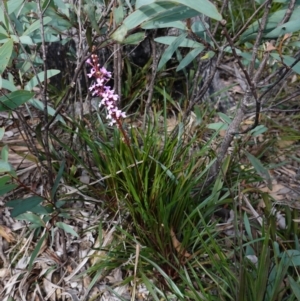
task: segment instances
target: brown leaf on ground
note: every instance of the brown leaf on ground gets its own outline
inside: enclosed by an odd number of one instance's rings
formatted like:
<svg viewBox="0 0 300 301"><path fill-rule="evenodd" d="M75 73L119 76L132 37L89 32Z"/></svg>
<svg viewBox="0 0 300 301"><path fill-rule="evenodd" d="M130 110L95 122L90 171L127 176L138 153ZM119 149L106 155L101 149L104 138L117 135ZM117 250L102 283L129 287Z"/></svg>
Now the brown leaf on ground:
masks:
<svg viewBox="0 0 300 301"><path fill-rule="evenodd" d="M181 243L177 238L172 228L171 228L170 232L172 240L173 247L175 248L179 255L182 255L187 258L191 257L191 254L184 250L184 249Z"/></svg>
<svg viewBox="0 0 300 301"><path fill-rule="evenodd" d="M9 243L11 243L15 241L15 238L10 228L7 227L3 225L0 225L0 236L1 236Z"/></svg>

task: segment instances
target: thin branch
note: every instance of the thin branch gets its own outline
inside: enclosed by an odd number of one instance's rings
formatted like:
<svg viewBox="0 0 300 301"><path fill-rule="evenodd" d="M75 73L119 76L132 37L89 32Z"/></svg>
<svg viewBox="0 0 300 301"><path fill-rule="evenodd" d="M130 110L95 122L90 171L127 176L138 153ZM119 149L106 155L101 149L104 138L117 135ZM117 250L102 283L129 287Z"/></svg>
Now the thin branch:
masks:
<svg viewBox="0 0 300 301"><path fill-rule="evenodd" d="M47 63L46 52L45 35L44 31L43 14L44 13L42 10L40 0L37 1L39 19L40 21L40 27L42 42L42 55L43 61L44 75L43 88L41 95L42 95L42 99L44 106L44 124L48 124L48 105L47 84ZM44 135L44 139L42 139L41 143L42 143L45 151L47 164L49 175L47 180L49 181L49 184L52 188L54 181L54 177L53 170L51 162L51 157L49 145L49 128L45 128Z"/></svg>
<svg viewBox="0 0 300 301"><path fill-rule="evenodd" d="M74 89L76 81L79 75L82 70L83 65L87 62L85 61L91 56L89 55L85 55L87 54L89 49L87 48L83 53L83 57L79 65L76 67L74 76L73 77L71 83L60 104L57 108L55 113L51 119L49 121L45 127L45 129L49 129L51 125L58 115L63 107L64 107L66 101L69 97L71 93L72 90Z"/></svg>
<svg viewBox="0 0 300 301"><path fill-rule="evenodd" d="M261 44L261 40L267 23L267 21L269 14L271 8L272 0L269 0L265 2L265 8L263 16L261 20L259 28L253 48L252 55L252 56L248 69L249 76L252 77L254 73L254 69L257 56L258 49ZM257 96L256 99L257 101Z"/></svg>
<svg viewBox="0 0 300 301"><path fill-rule="evenodd" d="M285 15L281 21L278 25L278 26L283 24L289 21L290 18L294 10L296 2L296 0L290 0L290 2L286 12Z"/></svg>
<svg viewBox="0 0 300 301"><path fill-rule="evenodd" d="M222 15L224 11L228 6L228 4L229 0L224 0L222 4L221 11L220 9L220 14ZM218 21L215 26L214 31L213 29L212 35L215 36L217 32L218 28L220 24L220 22Z"/></svg>
<svg viewBox="0 0 300 301"><path fill-rule="evenodd" d="M277 81L270 86L272 87L270 87L259 97L259 101L261 101L274 87L278 85L280 81L284 79L286 76L291 70L300 60L300 56L296 59L295 59L294 63L290 66L288 67L290 68L286 68L285 72L281 75Z"/></svg>
<svg viewBox="0 0 300 301"><path fill-rule="evenodd" d="M149 83L147 88L148 92L148 95L145 107L145 110L143 122L143 129L147 128L146 127L146 118L149 112L150 106L151 106L154 89L154 87L157 71L158 62L158 58L156 44L153 38L151 37L150 41L152 54L152 61L151 76L150 83ZM154 35L155 36L156 34L156 30Z"/></svg>
<svg viewBox="0 0 300 301"><path fill-rule="evenodd" d="M249 24L252 22L254 18L261 10L266 4L269 0L267 0L262 4L260 5L250 17L244 25L239 31L232 39L233 43L234 42L239 38L240 38L241 34L246 30L249 28Z"/></svg>

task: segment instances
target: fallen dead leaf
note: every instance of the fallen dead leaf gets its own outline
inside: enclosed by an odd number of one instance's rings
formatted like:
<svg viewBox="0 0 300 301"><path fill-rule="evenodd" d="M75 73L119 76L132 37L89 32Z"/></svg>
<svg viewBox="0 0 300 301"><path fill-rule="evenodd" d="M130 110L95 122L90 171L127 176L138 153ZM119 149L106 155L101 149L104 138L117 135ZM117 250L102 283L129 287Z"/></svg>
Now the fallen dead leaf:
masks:
<svg viewBox="0 0 300 301"><path fill-rule="evenodd" d="M182 245L177 238L172 228L171 228L170 232L172 240L173 247L175 248L178 253L178 254L182 255L187 258L191 257L191 254L190 254L186 251L184 249L182 246Z"/></svg>
<svg viewBox="0 0 300 301"><path fill-rule="evenodd" d="M15 238L12 231L11 230L11 229L3 225L0 225L0 235L9 243L11 243L15 241Z"/></svg>

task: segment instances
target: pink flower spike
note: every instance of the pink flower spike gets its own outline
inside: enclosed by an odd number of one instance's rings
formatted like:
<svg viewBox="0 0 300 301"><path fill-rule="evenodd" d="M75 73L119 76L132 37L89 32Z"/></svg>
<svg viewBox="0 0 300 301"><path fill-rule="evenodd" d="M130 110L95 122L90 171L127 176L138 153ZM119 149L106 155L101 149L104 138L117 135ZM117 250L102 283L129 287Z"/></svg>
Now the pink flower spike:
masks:
<svg viewBox="0 0 300 301"><path fill-rule="evenodd" d="M90 78L94 76L96 71L95 70L93 67L92 69L91 69L89 74L86 75Z"/></svg>
<svg viewBox="0 0 300 301"><path fill-rule="evenodd" d="M111 72L107 71L108 70L104 67L100 68L101 73L105 76L110 78L111 76Z"/></svg>
<svg viewBox="0 0 300 301"><path fill-rule="evenodd" d="M92 66L93 66L93 65L90 58L86 60L86 63Z"/></svg>
<svg viewBox="0 0 300 301"><path fill-rule="evenodd" d="M97 83L96 86L100 87L103 86L104 80L103 78L98 78L96 79Z"/></svg>
<svg viewBox="0 0 300 301"><path fill-rule="evenodd" d="M89 89L91 91L95 89L96 85L94 84L90 86Z"/></svg>

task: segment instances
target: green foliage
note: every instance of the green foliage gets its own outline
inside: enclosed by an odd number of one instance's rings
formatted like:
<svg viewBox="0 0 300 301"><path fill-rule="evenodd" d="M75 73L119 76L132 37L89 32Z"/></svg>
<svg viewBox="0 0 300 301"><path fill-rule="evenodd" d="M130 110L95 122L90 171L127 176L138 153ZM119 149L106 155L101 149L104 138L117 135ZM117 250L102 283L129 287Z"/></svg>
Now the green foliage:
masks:
<svg viewBox="0 0 300 301"><path fill-rule="evenodd" d="M55 131L48 131L50 147L46 148L43 133L47 124L39 124L34 132L45 149L36 153L41 162L48 160L54 171L51 185L45 197L34 192L30 197L12 197L5 205L12 208L11 216L29 223L28 230L34 231L36 243L27 266L31 271L44 243L50 238L50 231L58 228L79 239L81 234L68 224L71 214L68 206L74 199L65 195L60 183L67 183L93 199L102 200L97 209L107 212L109 217L119 215L120 222L109 246L101 247L103 230L107 225L99 225L98 237L102 254L86 272L93 275L89 290L102 275L109 274L112 269L121 267L125 276L123 283L144 283L154 300L245 300L249 301L290 300L300 299L300 287L298 277L300 249L298 239L297 211L285 207L286 228L277 230L271 197L250 184L264 180L270 189L272 184L270 174L262 158L245 150L249 145L247 140L269 133L265 125L254 127L245 138L241 135L233 145L233 150L222 159L212 182L208 181L215 163L222 131L231 127L232 118L219 112L222 122L213 122L206 110L195 108L197 123L191 127L179 120L172 135L167 131L168 113L176 109L176 117L181 118L181 100L171 98L175 79L163 69L176 53L178 60L176 71L184 70L184 79L188 82L184 97L191 96L196 66L185 70L201 54L203 60L217 56L222 49L232 59L232 49L227 48L217 22L227 18L227 31L236 36L233 47L246 67L252 60L252 47L262 20L263 10L253 16L256 6L263 3L258 0L252 8L244 1L229 1L229 8L220 14L218 4L214 5L210 1L158 0L119 1L109 12L117 28L112 30L108 14L99 13L108 7L107 1L83 1L80 17L73 6L60 0L42 2L44 13L42 21L30 13L38 11L37 2L9 0L0 8L0 62L1 86L8 93L0 97L0 111L9 113L22 109L24 105L32 105L40 111L56 117L57 127L71 137L66 143ZM149 111L143 117L145 125L134 127L129 121L114 129L107 127L100 111L76 121L67 115L54 109L59 100L52 107L35 98L32 91L60 71L51 69L45 74L42 60L36 56L34 46L59 40L59 34L78 27L78 17L85 25L88 47L108 33L107 46L115 41L127 45L138 45L146 35L146 30L173 27L179 29L179 36L159 36L155 41L168 46L160 59L153 85L154 96ZM276 45L271 50L270 69L290 65L296 73L300 73L293 49L298 49L299 25L296 21L300 5L298 0L288 23L277 26L287 11L288 1L274 1L255 63L259 67L265 50L263 43L269 38L276 39ZM144 110L144 95L148 88L148 78L152 60L136 70L127 58L124 62L124 80L122 84L122 101L132 108L139 99ZM9 147L3 146L1 151L0 172L7 173L0 178L0 196L10 192L20 185L8 158ZM252 203L262 200L266 207L259 217L254 217L242 205L242 197L248 193ZM98 184L82 186L77 174L77 169L83 169ZM208 25L198 21L189 26L183 21L200 13L212 19ZM230 222L217 215L224 207L230 208ZM205 25L212 30L216 28L215 37L219 46L207 34ZM282 36L291 33L291 39L286 41ZM134 264L130 259L133 253L137 257ZM0 137L4 137L4 128L0 128ZM183 48L188 51L183 55L178 51ZM141 110L134 113L139 119ZM265 213L261 223L256 222ZM45 35L41 35L41 22ZM210 49L204 55L201 51ZM141 32L133 32L138 27Z"/></svg>

